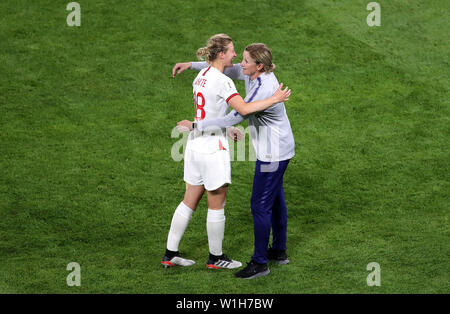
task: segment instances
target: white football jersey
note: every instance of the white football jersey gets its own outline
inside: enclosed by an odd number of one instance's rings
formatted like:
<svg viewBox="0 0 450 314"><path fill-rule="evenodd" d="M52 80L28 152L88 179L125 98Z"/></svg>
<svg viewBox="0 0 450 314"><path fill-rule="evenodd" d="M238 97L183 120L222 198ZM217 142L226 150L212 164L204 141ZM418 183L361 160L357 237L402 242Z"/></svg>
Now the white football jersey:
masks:
<svg viewBox="0 0 450 314"><path fill-rule="evenodd" d="M222 117L227 114L228 106L228 101L233 97L239 94L232 80L214 67L210 66L205 69L201 70L193 82L193 87L195 111L195 121L209 120ZM219 150L225 150L229 151L228 143L225 132L218 134L221 132L212 132L216 135L209 135L207 131L203 132L192 130L189 136L186 148L202 153L213 153Z"/></svg>

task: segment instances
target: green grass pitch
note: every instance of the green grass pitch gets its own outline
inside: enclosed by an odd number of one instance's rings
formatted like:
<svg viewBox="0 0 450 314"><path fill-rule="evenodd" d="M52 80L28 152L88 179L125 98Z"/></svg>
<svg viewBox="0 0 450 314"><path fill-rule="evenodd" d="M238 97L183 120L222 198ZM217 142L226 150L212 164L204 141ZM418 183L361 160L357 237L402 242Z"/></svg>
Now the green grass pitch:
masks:
<svg viewBox="0 0 450 314"><path fill-rule="evenodd" d="M68 1L35 0L1 0L0 13L0 293L289 293L446 293L450 292L449 173L450 18L448 0L381 0L381 26L369 27L366 22L368 0L266 1L153 1L81 0L81 27L66 25ZM248 281L236 279L231 271L213 271L205 268L208 251L206 231L206 196L201 202L180 245L180 251L198 263L190 268L163 269L160 265L173 212L184 195L183 163L171 160L171 146L179 139L170 137L177 120L194 118L191 84L196 72L188 71L172 80L171 69L176 62L195 60L195 53L212 34L224 32L233 38L240 63L243 48L251 42L264 42L272 49L278 79L294 92L286 106L296 141L296 154L285 175L285 188L288 210L288 254L292 264L285 266L270 265L271 275ZM254 161L232 161L232 180L227 199L224 250L231 257L247 263L254 249L250 205ZM81 286L68 286L66 265L73 261L81 265ZM381 286L367 286L367 265L375 261L381 266ZM246 94L242 82L237 82L239 92Z"/></svg>

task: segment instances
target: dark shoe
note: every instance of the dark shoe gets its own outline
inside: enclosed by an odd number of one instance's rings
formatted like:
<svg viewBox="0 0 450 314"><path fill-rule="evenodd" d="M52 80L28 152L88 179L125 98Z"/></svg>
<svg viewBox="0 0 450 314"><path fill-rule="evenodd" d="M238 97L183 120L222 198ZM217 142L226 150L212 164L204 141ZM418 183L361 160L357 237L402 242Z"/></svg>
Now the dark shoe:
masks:
<svg viewBox="0 0 450 314"><path fill-rule="evenodd" d="M268 275L270 272L269 267L268 269L267 264L259 264L252 260L252 261L249 262L245 268L235 273L235 276L240 278L247 279L251 279L262 276Z"/></svg>
<svg viewBox="0 0 450 314"><path fill-rule="evenodd" d="M289 260L288 258L285 250L278 250L274 249L271 247L270 246L267 252L267 259L281 265L289 264Z"/></svg>

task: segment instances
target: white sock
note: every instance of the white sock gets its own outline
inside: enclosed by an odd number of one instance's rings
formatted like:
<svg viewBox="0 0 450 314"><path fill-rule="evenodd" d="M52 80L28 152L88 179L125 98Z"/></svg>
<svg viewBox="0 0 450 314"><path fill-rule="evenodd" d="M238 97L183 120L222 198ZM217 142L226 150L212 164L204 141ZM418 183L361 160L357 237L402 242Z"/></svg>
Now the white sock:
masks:
<svg viewBox="0 0 450 314"><path fill-rule="evenodd" d="M224 236L225 224L225 220L224 209L214 210L208 209L207 220L207 229L209 248L210 253L214 255L218 256L222 255L222 244Z"/></svg>
<svg viewBox="0 0 450 314"><path fill-rule="evenodd" d="M188 225L194 211L182 202L181 202L176 209L173 216L167 242L167 249L171 251L178 251L178 247L181 240Z"/></svg>

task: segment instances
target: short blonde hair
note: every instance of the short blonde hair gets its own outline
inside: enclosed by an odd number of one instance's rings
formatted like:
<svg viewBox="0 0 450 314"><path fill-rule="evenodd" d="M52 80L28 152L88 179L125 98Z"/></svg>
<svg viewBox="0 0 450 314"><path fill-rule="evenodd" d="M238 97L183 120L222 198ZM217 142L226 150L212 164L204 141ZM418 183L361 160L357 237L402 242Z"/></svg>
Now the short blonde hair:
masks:
<svg viewBox="0 0 450 314"><path fill-rule="evenodd" d="M272 54L268 46L262 43L252 43L245 48L245 51L247 51L252 59L255 60L256 64L263 64L263 68L262 71L268 73L273 72L275 69L275 64L272 63Z"/></svg>
<svg viewBox="0 0 450 314"><path fill-rule="evenodd" d="M228 46L232 41L231 37L225 34L218 34L211 36L207 42L206 47L199 48L197 51L197 57L201 60L205 60L209 63L215 60L220 52L226 53L228 49L227 45Z"/></svg>

